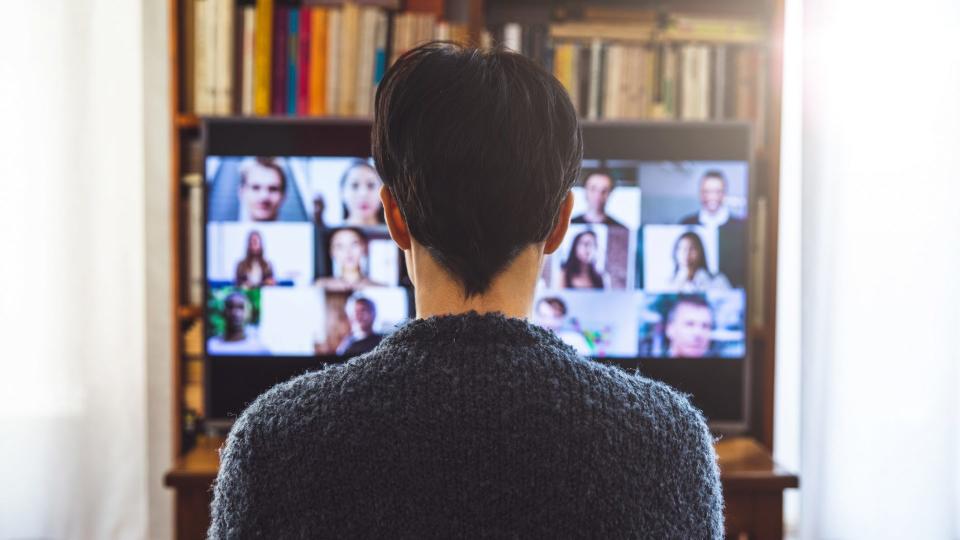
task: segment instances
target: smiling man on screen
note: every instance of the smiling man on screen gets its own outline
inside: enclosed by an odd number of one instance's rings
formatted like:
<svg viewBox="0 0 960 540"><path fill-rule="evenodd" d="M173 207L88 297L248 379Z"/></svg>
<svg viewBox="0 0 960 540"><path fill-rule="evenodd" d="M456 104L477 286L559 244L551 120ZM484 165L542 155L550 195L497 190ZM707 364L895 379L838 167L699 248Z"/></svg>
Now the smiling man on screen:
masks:
<svg viewBox="0 0 960 540"><path fill-rule="evenodd" d="M560 82L527 58L501 49L483 50L433 43L406 52L387 73L377 91L372 151L384 184L381 195L391 236L404 253L414 287L417 318L387 337L370 353L276 386L256 400L235 423L223 451L212 511L211 538L493 537L722 538L722 499L712 437L698 411L682 396L665 385L586 360L549 331L528 323L543 257L559 248L569 224L573 201L570 190L579 175L583 144L575 111Z"/></svg>

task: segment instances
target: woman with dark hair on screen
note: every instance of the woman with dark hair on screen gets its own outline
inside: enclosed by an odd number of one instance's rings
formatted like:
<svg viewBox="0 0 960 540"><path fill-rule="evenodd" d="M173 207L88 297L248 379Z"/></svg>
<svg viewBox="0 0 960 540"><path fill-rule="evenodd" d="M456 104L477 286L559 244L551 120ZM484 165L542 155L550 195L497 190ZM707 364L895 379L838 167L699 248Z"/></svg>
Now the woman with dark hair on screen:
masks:
<svg viewBox="0 0 960 540"><path fill-rule="evenodd" d="M251 288L275 285L275 280L272 266L264 257L263 239L260 233L254 230L248 234L246 252L245 256L237 265L235 275L235 282L238 287Z"/></svg>
<svg viewBox="0 0 960 540"><path fill-rule="evenodd" d="M710 289L729 289L730 285L726 277L722 273L714 274L707 268L704 244L702 240L695 231L687 231L678 237L674 245L673 251L674 273L670 283L672 290L681 293L701 292Z"/></svg>
<svg viewBox="0 0 960 540"><path fill-rule="evenodd" d="M590 230L585 230L576 235L571 244L571 248L567 259L562 266L562 288L589 289L605 289L605 277L598 272L595 267L595 259L598 248L597 234Z"/></svg>
<svg viewBox="0 0 960 540"><path fill-rule="evenodd" d="M367 236L361 229L354 227L347 227L336 230L330 237L328 246L332 267L332 276L319 278L315 284L329 291L349 291L371 286L383 286L383 284L374 281L368 276L369 240Z"/></svg>
<svg viewBox="0 0 960 540"><path fill-rule="evenodd" d="M382 182L374 167L365 160L357 160L351 163L343 174L340 181L341 195L344 207L344 224L352 226L380 226L384 224L383 210L379 195Z"/></svg>

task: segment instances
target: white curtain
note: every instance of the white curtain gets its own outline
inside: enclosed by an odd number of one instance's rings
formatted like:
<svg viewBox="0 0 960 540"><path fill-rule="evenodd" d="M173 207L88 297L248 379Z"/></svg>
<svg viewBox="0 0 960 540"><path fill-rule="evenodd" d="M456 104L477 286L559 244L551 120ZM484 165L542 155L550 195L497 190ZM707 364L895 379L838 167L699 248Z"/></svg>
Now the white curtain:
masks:
<svg viewBox="0 0 960 540"><path fill-rule="evenodd" d="M960 539L960 264L960 4L954 0L881 1L871 0L803 0L803 10L787 8L794 18L802 15L802 120L784 128L801 130L785 134L785 156L799 151L802 185L800 207L800 234L783 236L782 249L800 254L800 422L799 453L801 477L800 537L815 539ZM778 418L790 418L790 391L778 412Z"/></svg>
<svg viewBox="0 0 960 540"><path fill-rule="evenodd" d="M147 538L150 488L161 481L148 474L145 251L143 33L140 2L121 0L53 0L41 2L3 1L0 22L0 232L3 236L0 275L0 538Z"/></svg>

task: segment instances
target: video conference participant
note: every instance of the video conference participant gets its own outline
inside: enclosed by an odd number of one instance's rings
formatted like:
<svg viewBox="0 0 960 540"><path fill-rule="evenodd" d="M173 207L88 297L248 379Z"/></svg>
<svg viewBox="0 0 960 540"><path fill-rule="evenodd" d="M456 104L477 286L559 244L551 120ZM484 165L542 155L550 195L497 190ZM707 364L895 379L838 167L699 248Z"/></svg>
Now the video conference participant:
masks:
<svg viewBox="0 0 960 540"><path fill-rule="evenodd" d="M402 54L377 88L372 143L375 160L386 187L380 191L391 236L404 252L413 284L417 318L383 339L373 352L281 384L257 399L236 422L222 452L212 507L211 538L298 537L305 531L321 531L328 537L459 537L479 534L494 537L640 536L662 530L678 538L723 538L722 497L713 439L699 412L681 395L665 385L583 359L551 333L528 322L543 256L560 248L572 214L571 185L578 179L583 147L576 111L558 80L527 57L503 49L479 50L446 43L428 43ZM376 519L356 509L368 508L375 501ZM322 511L303 512L303 500Z"/></svg>
<svg viewBox="0 0 960 540"><path fill-rule="evenodd" d="M238 194L240 205L240 220L245 221L273 221L277 220L281 206L286 195L287 185L287 179L282 167L272 159L259 157L254 160L246 163L240 168L240 183Z"/></svg>
<svg viewBox="0 0 960 540"><path fill-rule="evenodd" d="M566 259L562 265L562 276L561 287L579 289L605 289L605 277L596 268L596 258L598 250L597 234L589 229L576 235L571 243L570 250Z"/></svg>
<svg viewBox="0 0 960 540"><path fill-rule="evenodd" d="M575 329L575 325L567 319L567 305L560 297L544 297L537 302L534 311L536 324L553 331L562 341L576 350L579 355L592 355L592 349L583 334Z"/></svg>
<svg viewBox="0 0 960 540"><path fill-rule="evenodd" d="M699 188L700 212L683 217L680 224L691 225L700 225L717 229L719 237L718 241L719 251L719 271L726 276L733 287L740 288L745 287L746 275L746 256L747 228L745 220L733 216L725 202L729 182L721 170L709 170L702 175Z"/></svg>
<svg viewBox="0 0 960 540"><path fill-rule="evenodd" d="M708 356L711 350L711 334L714 324L714 315L710 304L701 295L680 295L667 311L664 333L667 344L667 356L677 358L698 358Z"/></svg>
<svg viewBox="0 0 960 540"><path fill-rule="evenodd" d="M730 285L725 276L721 273L714 275L707 267L705 252L703 241L697 233L692 231L687 231L679 236L673 248L674 273L671 282L672 291L683 293L701 292L711 289L729 289Z"/></svg>
<svg viewBox="0 0 960 540"><path fill-rule="evenodd" d="M246 253L244 257L236 266L235 279L235 286L247 288L276 285L272 264L264 258L263 238L258 231L251 231L248 235Z"/></svg>
<svg viewBox="0 0 960 540"><path fill-rule="evenodd" d="M224 310L225 330L223 335L211 337L208 341L207 352L212 355L254 355L269 354L268 350L261 344L255 327L247 324L250 309L247 295L240 291L234 291L227 296L224 301Z"/></svg>
<svg viewBox="0 0 960 540"><path fill-rule="evenodd" d="M353 227L339 228L330 235L328 247L332 266L332 276L321 277L316 280L317 285L329 291L347 291L372 286L381 286L385 285L370 279L368 272L369 250L369 238L361 229Z"/></svg>
<svg viewBox="0 0 960 540"><path fill-rule="evenodd" d="M344 224L352 226L380 226L384 225L383 209L379 194L382 182L376 170L365 160L357 160L350 164L343 174L340 181L341 195L344 206Z"/></svg>
<svg viewBox="0 0 960 540"><path fill-rule="evenodd" d="M346 356L353 356L367 352L376 347L383 340L383 335L375 333L373 329L377 314L376 304L371 299L361 296L353 295L346 301L345 310L350 326L350 332L337 347L336 354Z"/></svg>
<svg viewBox="0 0 960 540"><path fill-rule="evenodd" d="M590 174L585 178L583 187L588 210L579 216L574 217L571 222L575 224L603 224L608 226L626 228L623 224L609 216L606 212L606 205L610 195L615 186L614 179L608 171L600 170Z"/></svg>

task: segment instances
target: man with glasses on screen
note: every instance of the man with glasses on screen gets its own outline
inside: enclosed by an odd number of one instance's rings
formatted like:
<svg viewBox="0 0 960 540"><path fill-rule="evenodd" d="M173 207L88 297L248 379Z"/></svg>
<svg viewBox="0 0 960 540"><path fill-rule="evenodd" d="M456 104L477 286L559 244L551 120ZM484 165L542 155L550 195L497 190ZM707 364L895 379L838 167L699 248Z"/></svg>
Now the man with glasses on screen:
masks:
<svg viewBox="0 0 960 540"><path fill-rule="evenodd" d="M413 288L417 317L389 335L370 353L278 385L257 399L235 423L222 453L212 509L211 538L397 537L424 538L486 537L723 538L722 498L712 436L699 412L670 387L581 357L554 334L529 322L543 258L560 247L570 222L573 203L571 188L581 173L582 141L576 112L559 81L531 60L503 49L483 50L433 42L404 53L385 75L377 90L372 141L374 159L383 182L381 197L390 234L403 251Z"/></svg>

